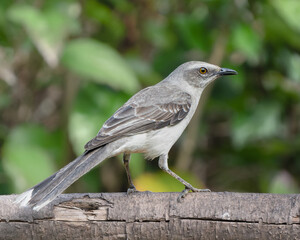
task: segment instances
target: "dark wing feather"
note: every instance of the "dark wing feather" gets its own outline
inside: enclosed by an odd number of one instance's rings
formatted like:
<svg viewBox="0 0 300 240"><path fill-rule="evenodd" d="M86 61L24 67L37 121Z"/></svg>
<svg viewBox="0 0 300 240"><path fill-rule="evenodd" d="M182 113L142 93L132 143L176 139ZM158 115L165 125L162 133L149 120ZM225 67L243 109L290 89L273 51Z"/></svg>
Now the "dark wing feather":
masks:
<svg viewBox="0 0 300 240"><path fill-rule="evenodd" d="M186 100L180 99L180 103L155 104L157 105L139 106L134 103L122 106L115 114L106 121L95 138L88 142L85 146L85 150L91 150L109 143L118 139L125 136L130 136L136 134L142 133L147 131L156 130L161 128L178 124L182 120L186 117L190 109L191 105L191 99L186 97Z"/></svg>

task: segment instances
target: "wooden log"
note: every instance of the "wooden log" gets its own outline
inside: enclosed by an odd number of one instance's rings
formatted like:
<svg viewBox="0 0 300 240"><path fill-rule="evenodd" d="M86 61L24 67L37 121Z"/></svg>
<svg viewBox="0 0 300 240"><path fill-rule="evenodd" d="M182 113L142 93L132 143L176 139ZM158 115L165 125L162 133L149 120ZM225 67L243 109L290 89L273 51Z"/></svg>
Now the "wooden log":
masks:
<svg viewBox="0 0 300 240"><path fill-rule="evenodd" d="M0 239L104 239L300 239L300 194L290 194L286 195L274 194L234 193L229 192L211 193L189 193L182 203L177 202L178 193L161 193L141 192L128 195L124 193L72 194L63 194L49 205L37 212L29 208L20 208L17 204L13 203L16 195L8 195L0 196Z"/></svg>

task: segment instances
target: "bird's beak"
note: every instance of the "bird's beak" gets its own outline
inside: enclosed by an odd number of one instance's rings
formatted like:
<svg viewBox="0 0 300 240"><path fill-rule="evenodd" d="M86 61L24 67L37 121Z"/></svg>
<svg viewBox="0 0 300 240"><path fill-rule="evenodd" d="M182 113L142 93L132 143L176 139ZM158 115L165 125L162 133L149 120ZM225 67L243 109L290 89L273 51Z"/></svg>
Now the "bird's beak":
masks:
<svg viewBox="0 0 300 240"><path fill-rule="evenodd" d="M222 76L225 75L237 75L238 73L234 70L226 68L221 68L219 72L217 73Z"/></svg>

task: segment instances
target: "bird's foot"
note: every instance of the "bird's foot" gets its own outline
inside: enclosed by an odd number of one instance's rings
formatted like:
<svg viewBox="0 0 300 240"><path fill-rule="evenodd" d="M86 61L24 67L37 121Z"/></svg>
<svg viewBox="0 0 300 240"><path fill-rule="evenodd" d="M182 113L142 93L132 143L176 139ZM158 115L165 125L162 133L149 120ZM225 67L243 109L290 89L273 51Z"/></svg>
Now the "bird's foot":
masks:
<svg viewBox="0 0 300 240"><path fill-rule="evenodd" d="M127 189L127 193L128 195L134 193L138 192L140 191L136 190L135 186L131 186Z"/></svg>
<svg viewBox="0 0 300 240"><path fill-rule="evenodd" d="M211 190L209 189L198 189L193 187L189 188L190 187L184 187L186 188L182 191L177 199L178 202L181 203L185 197L190 191L195 192L211 192Z"/></svg>
<svg viewBox="0 0 300 240"><path fill-rule="evenodd" d="M209 189L203 189L191 188L193 189L189 189L193 192L211 192L211 190Z"/></svg>

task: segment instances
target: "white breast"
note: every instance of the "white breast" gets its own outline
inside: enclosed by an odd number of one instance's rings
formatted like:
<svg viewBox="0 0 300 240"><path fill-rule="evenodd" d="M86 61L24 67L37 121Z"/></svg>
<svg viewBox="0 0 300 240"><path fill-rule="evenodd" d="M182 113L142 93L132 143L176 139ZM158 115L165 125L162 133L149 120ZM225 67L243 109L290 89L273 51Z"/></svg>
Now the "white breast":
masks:
<svg viewBox="0 0 300 240"><path fill-rule="evenodd" d="M199 96L192 99L192 105L188 114L181 122L174 126L165 127L160 129L151 131L147 133L138 134L118 141L120 141L120 148L116 149L115 154L118 154L124 152L140 152L145 153L146 158L152 159L157 157L163 154L168 154L170 149L178 139L189 123L197 107L200 96L200 93Z"/></svg>

